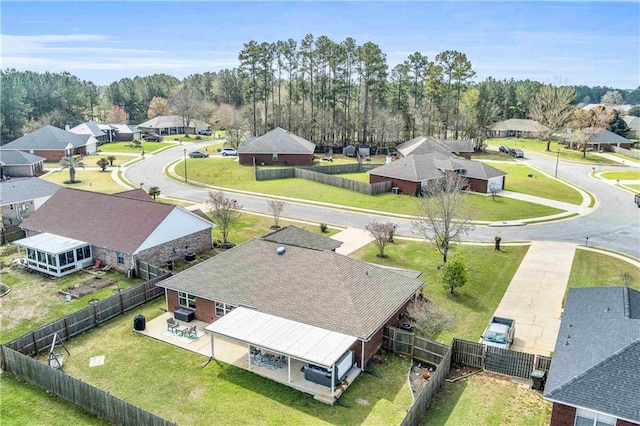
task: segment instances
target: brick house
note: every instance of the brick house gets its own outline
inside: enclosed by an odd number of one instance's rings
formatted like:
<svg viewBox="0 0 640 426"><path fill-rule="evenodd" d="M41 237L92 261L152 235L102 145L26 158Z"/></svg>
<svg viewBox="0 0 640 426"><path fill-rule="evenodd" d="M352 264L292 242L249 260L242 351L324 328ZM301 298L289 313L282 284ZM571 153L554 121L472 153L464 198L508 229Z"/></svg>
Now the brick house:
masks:
<svg viewBox="0 0 640 426"><path fill-rule="evenodd" d="M611 151L614 146L621 148L629 149L633 143L630 140L606 129L596 128L588 128L583 130L588 137L587 146L599 151L600 150ZM570 134L566 136L567 142L572 146L576 146L576 148L581 149L578 145L579 141L576 137Z"/></svg>
<svg viewBox="0 0 640 426"><path fill-rule="evenodd" d="M590 288L570 288L568 294L547 382L545 387L544 398L553 403L551 426L596 425L601 426L610 425L625 426L640 425L640 292L628 287L594 287Z"/></svg>
<svg viewBox="0 0 640 426"><path fill-rule="evenodd" d="M384 325L398 325L407 307L424 283L417 279L421 272L391 270L350 258L329 250L322 250L296 245L289 245L261 238L248 241L156 284L165 289L168 312L174 312L179 309L186 309L194 312L195 319L210 324L206 329L214 330L217 321L228 315L224 322L232 321L237 311L250 309L294 323L315 327L329 333L339 333L352 339L350 350L354 352L354 364L362 368L382 345ZM231 338L243 340L235 335Z"/></svg>
<svg viewBox="0 0 640 426"><path fill-rule="evenodd" d="M91 135L86 134L80 135L50 125L46 125L15 140L3 146L2 150L17 150L43 157L48 161L59 161L64 157L76 155L86 155L96 152L98 142L96 138Z"/></svg>
<svg viewBox="0 0 640 426"><path fill-rule="evenodd" d="M43 172L45 158L25 152L16 150L6 150L0 149L0 178L13 177L30 177L37 176Z"/></svg>
<svg viewBox="0 0 640 426"><path fill-rule="evenodd" d="M261 164L270 165L310 165L313 163L315 144L303 138L289 132L281 128L277 127L263 135L239 147L238 148L239 163L245 165Z"/></svg>
<svg viewBox="0 0 640 426"><path fill-rule="evenodd" d="M143 132L152 132L160 135L181 134L187 132L193 134L203 130L208 130L210 126L209 124L201 120L195 119L191 119L185 128L183 118L177 115L172 115L168 116L158 116L137 125L138 129Z"/></svg>
<svg viewBox="0 0 640 426"><path fill-rule="evenodd" d="M466 178L469 190L481 193L489 193L492 189L503 190L507 173L481 162L459 158L449 153L430 153L428 154L412 154L367 172L371 184L386 181L391 181L393 187L397 187L401 192L413 195L425 190L430 185L444 178L446 172L455 171Z"/></svg>
<svg viewBox="0 0 640 426"><path fill-rule="evenodd" d="M136 261L140 260L156 266L164 266L168 260L190 253L197 253L212 247L212 231L215 224L197 214L178 206L155 202L142 188L111 195L72 189L63 188L54 195L37 211L22 222L21 227L29 237L42 233L46 233L90 244L92 258L97 259L123 272L136 267Z"/></svg>

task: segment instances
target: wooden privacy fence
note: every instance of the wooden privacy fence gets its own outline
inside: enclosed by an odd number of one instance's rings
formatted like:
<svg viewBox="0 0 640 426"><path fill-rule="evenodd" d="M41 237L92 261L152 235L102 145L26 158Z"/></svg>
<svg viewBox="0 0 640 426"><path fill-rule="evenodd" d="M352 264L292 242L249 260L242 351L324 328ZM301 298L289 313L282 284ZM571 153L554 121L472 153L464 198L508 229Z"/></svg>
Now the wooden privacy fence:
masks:
<svg viewBox="0 0 640 426"><path fill-rule="evenodd" d="M621 147L613 146L613 151L635 159L640 159L640 153L627 149Z"/></svg>
<svg viewBox="0 0 640 426"><path fill-rule="evenodd" d="M87 411L102 419L106 419L111 423L121 425L137 425L160 426L174 425L171 422L120 399L104 391L70 376L59 370L54 369L46 365L7 347L0 346L0 363L3 371L9 372L53 394L81 407Z"/></svg>
<svg viewBox="0 0 640 426"><path fill-rule="evenodd" d="M366 172L382 165L380 164L360 164L354 163L352 164L331 165L321 166L304 166L260 169L255 167L254 171L255 179L259 181L281 179L297 177L299 176L295 176L295 170L310 170L329 175Z"/></svg>
<svg viewBox="0 0 640 426"><path fill-rule="evenodd" d="M148 280L153 280L166 273L164 270L148 263L138 260L136 262L139 277Z"/></svg>
<svg viewBox="0 0 640 426"><path fill-rule="evenodd" d="M301 169L295 168L295 177L313 181L362 193L369 195L373 195L391 191L392 184L391 181L387 181L371 184L357 181L319 172L318 171Z"/></svg>
<svg viewBox="0 0 640 426"><path fill-rule="evenodd" d="M428 382L414 398L414 402L409 408L400 426L415 426L419 423L441 386L449 372L452 360L452 351L451 347L417 336L413 333L393 327L386 326L383 330L383 347L395 352L410 355L414 359L436 365L436 370L432 373Z"/></svg>
<svg viewBox="0 0 640 426"><path fill-rule="evenodd" d="M530 378L531 372L535 369L543 370L548 372L552 358L544 356L504 349L458 339L454 339L452 346L454 363L507 375L524 378Z"/></svg>
<svg viewBox="0 0 640 426"><path fill-rule="evenodd" d="M67 340L101 324L136 307L164 294L164 289L157 287L156 283L171 275L169 272L130 289L124 290L115 295L40 327L21 336L6 344L8 348L23 354L38 354L43 351L48 350L56 333L61 341Z"/></svg>

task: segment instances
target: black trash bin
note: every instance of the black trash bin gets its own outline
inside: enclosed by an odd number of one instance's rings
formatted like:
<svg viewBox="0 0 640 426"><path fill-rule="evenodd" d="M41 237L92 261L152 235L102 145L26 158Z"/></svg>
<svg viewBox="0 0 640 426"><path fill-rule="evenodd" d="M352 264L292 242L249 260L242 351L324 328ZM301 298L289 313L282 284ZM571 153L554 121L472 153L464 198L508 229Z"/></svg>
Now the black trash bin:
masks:
<svg viewBox="0 0 640 426"><path fill-rule="evenodd" d="M530 375L533 381L532 389L536 390L543 391L544 389L546 378L546 371L542 370L533 370Z"/></svg>
<svg viewBox="0 0 640 426"><path fill-rule="evenodd" d="M134 330L138 331L142 331L145 330L146 326L146 319L143 315L139 314L134 318Z"/></svg>

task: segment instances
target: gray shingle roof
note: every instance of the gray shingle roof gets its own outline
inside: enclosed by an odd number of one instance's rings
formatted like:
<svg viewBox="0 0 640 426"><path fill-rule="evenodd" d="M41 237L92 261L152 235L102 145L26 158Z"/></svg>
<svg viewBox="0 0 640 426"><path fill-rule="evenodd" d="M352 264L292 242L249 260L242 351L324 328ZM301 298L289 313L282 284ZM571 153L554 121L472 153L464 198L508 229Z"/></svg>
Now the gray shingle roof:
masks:
<svg viewBox="0 0 640 426"><path fill-rule="evenodd" d="M329 251L321 251L286 245L286 253L277 255L277 248L283 244L257 239L253 239L158 283L162 287L178 291L183 291L205 299L252 307L269 314L361 338L367 339L381 327L423 285L421 281Z"/></svg>
<svg viewBox="0 0 640 426"><path fill-rule="evenodd" d="M172 115L170 116L159 116L141 123L136 127L140 128L144 128L157 129L168 128L183 127L183 121L181 117L177 115ZM209 127L209 124L201 120L193 119L188 123L188 127L192 127L205 128Z"/></svg>
<svg viewBox="0 0 640 426"><path fill-rule="evenodd" d="M305 139L278 127L238 148L238 153L259 154L270 154L274 153L283 154L313 154L315 149L315 144Z"/></svg>
<svg viewBox="0 0 640 426"><path fill-rule="evenodd" d="M640 130L640 117L632 116L625 116L623 118L631 130L636 131Z"/></svg>
<svg viewBox="0 0 640 426"><path fill-rule="evenodd" d="M598 287L596 288L570 288L568 294L544 395L546 399L571 406L577 406L611 415L629 421L640 423L640 399L638 390L640 389L640 291L625 287Z"/></svg>
<svg viewBox="0 0 640 426"><path fill-rule="evenodd" d="M295 226L291 225L270 233L262 237L265 240L278 243L313 249L318 250L333 250L341 246L342 242L326 237L317 234Z"/></svg>
<svg viewBox="0 0 640 426"><path fill-rule="evenodd" d="M549 128L539 123L538 121L529 119L517 119L514 118L498 122L490 126L490 130L495 131L516 131L520 132L543 133L549 131Z"/></svg>
<svg viewBox="0 0 640 426"><path fill-rule="evenodd" d="M116 129L118 133L123 134L129 134L140 133L140 130L138 129L125 124L111 124L110 126Z"/></svg>
<svg viewBox="0 0 640 426"><path fill-rule="evenodd" d="M97 123L93 121L88 121L90 122L85 122L78 125L68 130L76 134L87 134L91 135L95 137L105 136L107 134L102 131Z"/></svg>
<svg viewBox="0 0 640 426"><path fill-rule="evenodd" d="M631 143L628 139L614 133L610 131L605 129L595 128L588 128L583 130L589 137L588 142L589 144L598 143L605 143L609 144L614 143ZM570 135L569 140L575 140Z"/></svg>
<svg viewBox="0 0 640 426"><path fill-rule="evenodd" d="M0 182L0 205L5 205L33 200L39 198L51 196L63 187L62 186L34 177L28 178L16 178L6 181Z"/></svg>
<svg viewBox="0 0 640 426"><path fill-rule="evenodd" d="M5 165L10 166L25 165L29 165L36 164L42 162L47 159L43 157L35 155L25 152L17 150L6 150L0 149L0 162Z"/></svg>
<svg viewBox="0 0 640 426"><path fill-rule="evenodd" d="M69 132L50 125L46 125L15 140L3 146L3 149L7 150L16 149L20 150L27 149L33 149L44 150L48 149L55 150L65 150L69 144L76 148L85 146L91 135L80 135Z"/></svg>
<svg viewBox="0 0 640 426"><path fill-rule="evenodd" d="M481 162L457 158L451 154L431 153L432 154L411 155L404 157L389 164L370 170L369 174L415 182L432 179L444 176L443 170L466 170L465 177L484 180L494 177L507 175L507 173Z"/></svg>
<svg viewBox="0 0 640 426"><path fill-rule="evenodd" d="M431 137L419 136L397 146L396 148L403 156L424 154L431 153L441 153L445 154L454 153L464 153L473 152L473 143L469 140L443 140Z"/></svg>

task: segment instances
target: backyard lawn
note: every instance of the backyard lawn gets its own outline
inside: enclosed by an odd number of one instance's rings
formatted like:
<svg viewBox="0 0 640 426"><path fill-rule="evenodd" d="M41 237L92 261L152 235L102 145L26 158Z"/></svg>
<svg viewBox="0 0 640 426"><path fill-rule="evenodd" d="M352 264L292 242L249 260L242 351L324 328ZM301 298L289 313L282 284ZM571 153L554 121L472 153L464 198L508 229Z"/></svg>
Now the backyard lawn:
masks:
<svg viewBox="0 0 640 426"><path fill-rule="evenodd" d="M621 286L625 285L623 274L629 274L632 278L629 286L640 291L640 270L633 265L623 260L608 255L580 249L577 249L574 258L568 284L569 287L615 286Z"/></svg>
<svg viewBox="0 0 640 426"><path fill-rule="evenodd" d="M610 171L608 172L604 172L599 175L603 178L613 180L640 180L640 171Z"/></svg>
<svg viewBox="0 0 640 426"><path fill-rule="evenodd" d="M164 148L165 148L177 145L175 143L167 142L151 142L141 141L141 148L137 148L133 146L131 142L126 141L124 142L116 142L104 144L99 146L98 149L103 153L117 152L130 153L141 153L143 149L145 153L149 154Z"/></svg>
<svg viewBox="0 0 640 426"><path fill-rule="evenodd" d="M70 188L111 194L127 190L128 189L116 183L111 177L111 167L104 172L95 170L76 169L76 179L78 182L72 184L64 182L69 181L69 169L50 173L41 177L44 180L51 182Z"/></svg>
<svg viewBox="0 0 640 426"><path fill-rule="evenodd" d="M204 183L221 187L245 190L261 193L338 204L346 206L413 215L418 212L418 199L412 195L398 195L387 193L372 196L297 178L266 181L254 181L252 166L241 166L236 162L218 158L207 159L187 159L188 178ZM496 197L495 202L492 197L473 194L469 194L468 200L471 209L474 213L473 220L488 221L500 221L547 216L560 213L558 209L508 198ZM174 170L179 176L183 176L183 167L179 164Z"/></svg>
<svg viewBox="0 0 640 426"><path fill-rule="evenodd" d="M481 373L453 383L445 382L433 401L432 405L427 411L420 423L421 426L432 426L449 425L453 426L469 424L480 425L516 425L520 426L548 425L551 417L551 404L543 399L541 393L525 388L513 383L504 376Z"/></svg>
<svg viewBox="0 0 640 426"><path fill-rule="evenodd" d="M513 138L494 138L492 139L486 139L485 143L489 145L505 145L511 148L519 148L525 150L525 158L527 150L551 156L555 158L559 149L560 151L559 157L561 160L599 164L618 164L617 162L597 155L591 152L587 152L585 158L583 158L583 153L579 151L568 149L563 145L553 141L550 146L550 151L546 151L546 142L542 140Z"/></svg>
<svg viewBox="0 0 640 426"><path fill-rule="evenodd" d="M214 360L204 367L205 357L135 333L131 327L134 315L143 314L148 321L160 315L165 304L164 298L159 298L67 343L72 356L65 357L65 372L178 424L275 424L353 424L388 425L399 424L412 400L407 378L410 362L408 358L388 354L385 364L372 363L371 370L374 374L361 374L339 400L351 407L329 406L314 400L311 396L237 368ZM98 355L105 355L105 366L89 368L89 358Z"/></svg>
<svg viewBox="0 0 640 426"><path fill-rule="evenodd" d="M469 282L464 286L456 290L456 294L452 295L442 285L438 267L442 265L442 257L432 245L422 242L414 242L396 239L396 243L388 245L384 252L390 256L383 260L376 256L377 248L371 243L350 256L369 262L408 269L424 271L420 279L426 282L424 295L446 311L454 312L458 315L459 321L455 329L441 334L437 340L449 345L453 337L475 341L479 338L498 305L528 249L528 246L503 246L501 251L495 251L492 246L457 245L452 250L460 254L469 268Z"/></svg>
<svg viewBox="0 0 640 426"><path fill-rule="evenodd" d="M538 171L525 165L509 164L494 165L501 170L508 173L505 180L505 190L511 191L579 205L582 203L582 197L580 193L571 187L561 182L546 176ZM534 177L528 177L529 173Z"/></svg>

